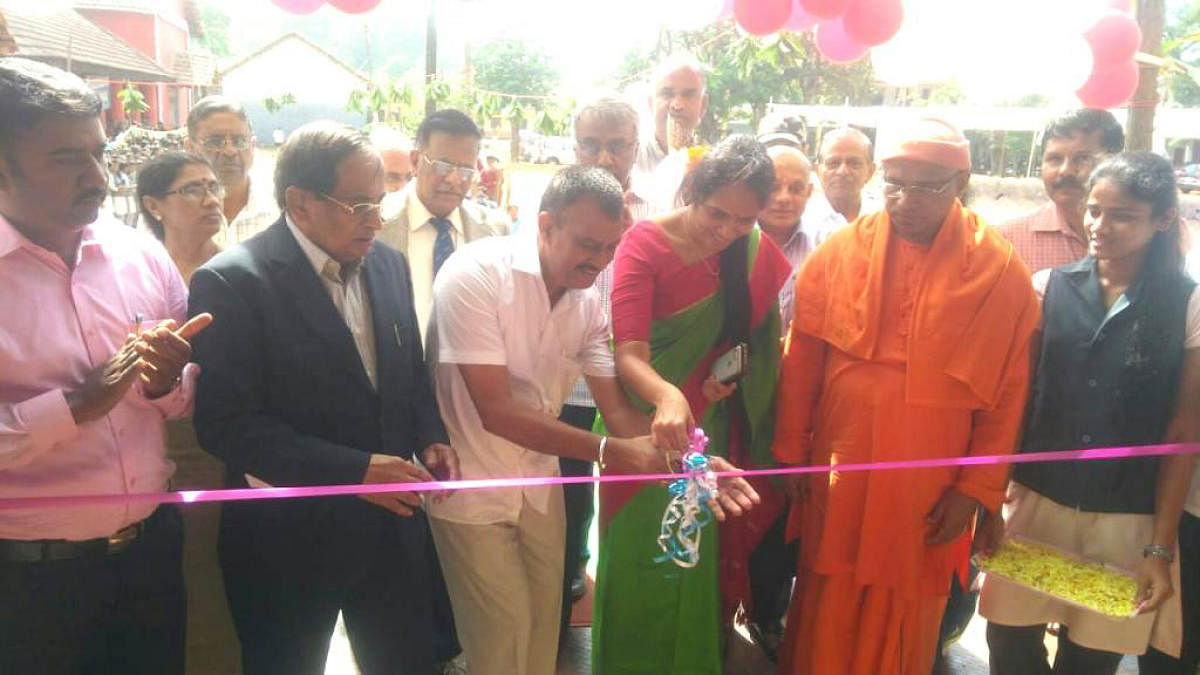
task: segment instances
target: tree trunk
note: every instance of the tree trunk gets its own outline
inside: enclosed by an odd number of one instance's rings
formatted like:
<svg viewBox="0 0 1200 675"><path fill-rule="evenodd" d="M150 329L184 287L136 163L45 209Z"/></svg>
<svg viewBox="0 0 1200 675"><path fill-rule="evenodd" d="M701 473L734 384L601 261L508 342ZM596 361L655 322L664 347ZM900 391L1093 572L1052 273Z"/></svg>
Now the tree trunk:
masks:
<svg viewBox="0 0 1200 675"><path fill-rule="evenodd" d="M521 127L521 120L515 116L510 118L510 131L511 135L510 144L510 165L521 161L520 146L520 136L519 132Z"/></svg>
<svg viewBox="0 0 1200 675"><path fill-rule="evenodd" d="M1128 112L1126 135L1126 150L1152 150L1153 140L1154 119L1158 98L1158 67L1150 64L1139 64L1140 72L1139 85L1131 101L1131 106ZM1154 56L1161 56L1161 47L1164 23L1164 0L1137 0L1137 17L1143 36L1141 51Z"/></svg>
<svg viewBox="0 0 1200 675"><path fill-rule="evenodd" d="M427 86L433 82L437 71L437 40L436 17L436 6L437 0L429 0L429 10L427 23L426 44L426 65L425 82ZM436 111L436 103L432 97L425 96L425 112L427 116Z"/></svg>
<svg viewBox="0 0 1200 675"><path fill-rule="evenodd" d="M995 130L992 136L992 173L1000 177L1004 177L1004 170L1006 150L1006 130Z"/></svg>

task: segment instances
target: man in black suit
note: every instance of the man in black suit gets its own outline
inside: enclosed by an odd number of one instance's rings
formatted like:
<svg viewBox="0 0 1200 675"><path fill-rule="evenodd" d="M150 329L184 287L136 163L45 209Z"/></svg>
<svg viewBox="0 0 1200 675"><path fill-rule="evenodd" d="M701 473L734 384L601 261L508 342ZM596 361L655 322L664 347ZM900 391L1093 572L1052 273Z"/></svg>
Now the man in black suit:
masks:
<svg viewBox="0 0 1200 675"><path fill-rule="evenodd" d="M297 129L281 149L275 171L275 192L284 216L263 233L222 253L196 272L191 283L190 313L211 312L219 322L195 346L195 359L202 367L196 398L195 423L202 447L225 461L230 486L379 483L458 478L457 458L448 445L423 360L407 263L393 250L372 240L381 226L378 207L385 193L382 162L363 134L349 127L322 121ZM246 673L322 673L336 616L341 611L362 673L429 673L432 669L432 544L421 495L409 492L346 497L229 503L223 509L218 551Z"/></svg>

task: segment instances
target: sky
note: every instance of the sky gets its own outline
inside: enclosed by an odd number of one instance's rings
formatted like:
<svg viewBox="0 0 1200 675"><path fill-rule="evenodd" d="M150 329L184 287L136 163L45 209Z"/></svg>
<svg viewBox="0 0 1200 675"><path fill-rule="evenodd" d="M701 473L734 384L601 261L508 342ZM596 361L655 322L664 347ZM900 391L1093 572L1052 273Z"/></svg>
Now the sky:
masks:
<svg viewBox="0 0 1200 675"><path fill-rule="evenodd" d="M1110 4L1109 0L904 0L906 19L899 33L885 46L875 49L871 57L880 78L898 85L955 79L972 102L986 104L1034 92L1047 95L1052 103L1067 102L1090 70L1090 56L1080 34L1086 19ZM460 54L468 40L475 45L499 37L516 37L538 42L552 57L566 83L588 88L616 72L625 56L636 45L653 43L661 26L694 27L710 21L719 11L724 0L438 0L439 52ZM230 17L234 52L251 50L266 40L262 36L289 16L266 0L199 0L222 7ZM354 26L369 23L386 26L391 22L424 24L429 0L383 0L380 6L366 15L346 15L326 5L315 16L334 25ZM1168 0L1169 12L1180 5L1200 0Z"/></svg>

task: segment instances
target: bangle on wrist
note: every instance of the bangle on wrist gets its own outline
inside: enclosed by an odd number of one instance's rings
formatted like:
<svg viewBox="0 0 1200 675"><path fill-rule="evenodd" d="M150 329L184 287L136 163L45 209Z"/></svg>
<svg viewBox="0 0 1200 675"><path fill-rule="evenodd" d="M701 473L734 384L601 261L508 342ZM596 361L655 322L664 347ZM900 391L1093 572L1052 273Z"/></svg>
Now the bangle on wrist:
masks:
<svg viewBox="0 0 1200 675"><path fill-rule="evenodd" d="M664 448L663 453L665 465L668 473L675 473L675 469L673 467L671 463L669 450L665 449Z"/></svg>
<svg viewBox="0 0 1200 675"><path fill-rule="evenodd" d="M602 436L599 444L597 458L597 463L602 472L607 468L605 456L605 452L608 439L608 436Z"/></svg>
<svg viewBox="0 0 1200 675"><path fill-rule="evenodd" d="M1173 563L1175 558L1175 553L1172 547L1153 544L1148 544L1143 549L1143 558L1157 557L1169 563Z"/></svg>

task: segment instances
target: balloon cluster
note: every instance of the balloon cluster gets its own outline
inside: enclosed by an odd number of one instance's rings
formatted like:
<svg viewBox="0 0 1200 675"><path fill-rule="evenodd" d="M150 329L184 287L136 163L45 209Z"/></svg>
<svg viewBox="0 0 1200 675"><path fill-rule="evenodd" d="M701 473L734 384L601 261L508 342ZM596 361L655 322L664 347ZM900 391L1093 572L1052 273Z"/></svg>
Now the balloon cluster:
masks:
<svg viewBox="0 0 1200 675"><path fill-rule="evenodd" d="M296 14L308 14L314 12L326 3L344 12L353 14L362 13L372 10L379 4L381 0L271 0L275 5L284 10Z"/></svg>
<svg viewBox="0 0 1200 675"><path fill-rule="evenodd" d="M715 498L717 493L717 478L709 468L708 460L704 453L710 439L697 427L692 433L689 450L682 458L683 475L668 485L669 501L664 513L658 538L658 544L663 553L654 559L659 563L670 560L681 567L689 568L699 563L702 528L712 520L712 512L707 505L709 500Z"/></svg>
<svg viewBox="0 0 1200 675"><path fill-rule="evenodd" d="M753 35L764 36L781 30L801 32L813 29L816 46L826 60L835 63L851 63L864 57L871 48L887 43L899 30L903 20L902 0L729 0L721 18L731 14L745 31Z"/></svg>
<svg viewBox="0 0 1200 675"><path fill-rule="evenodd" d="M1139 83L1139 69L1134 57L1142 43L1142 33L1136 20L1126 11L1114 7L1105 10L1084 30L1084 37L1092 51L1093 65L1087 81L1075 92L1084 105L1091 108L1111 108L1125 103L1135 92Z"/></svg>

